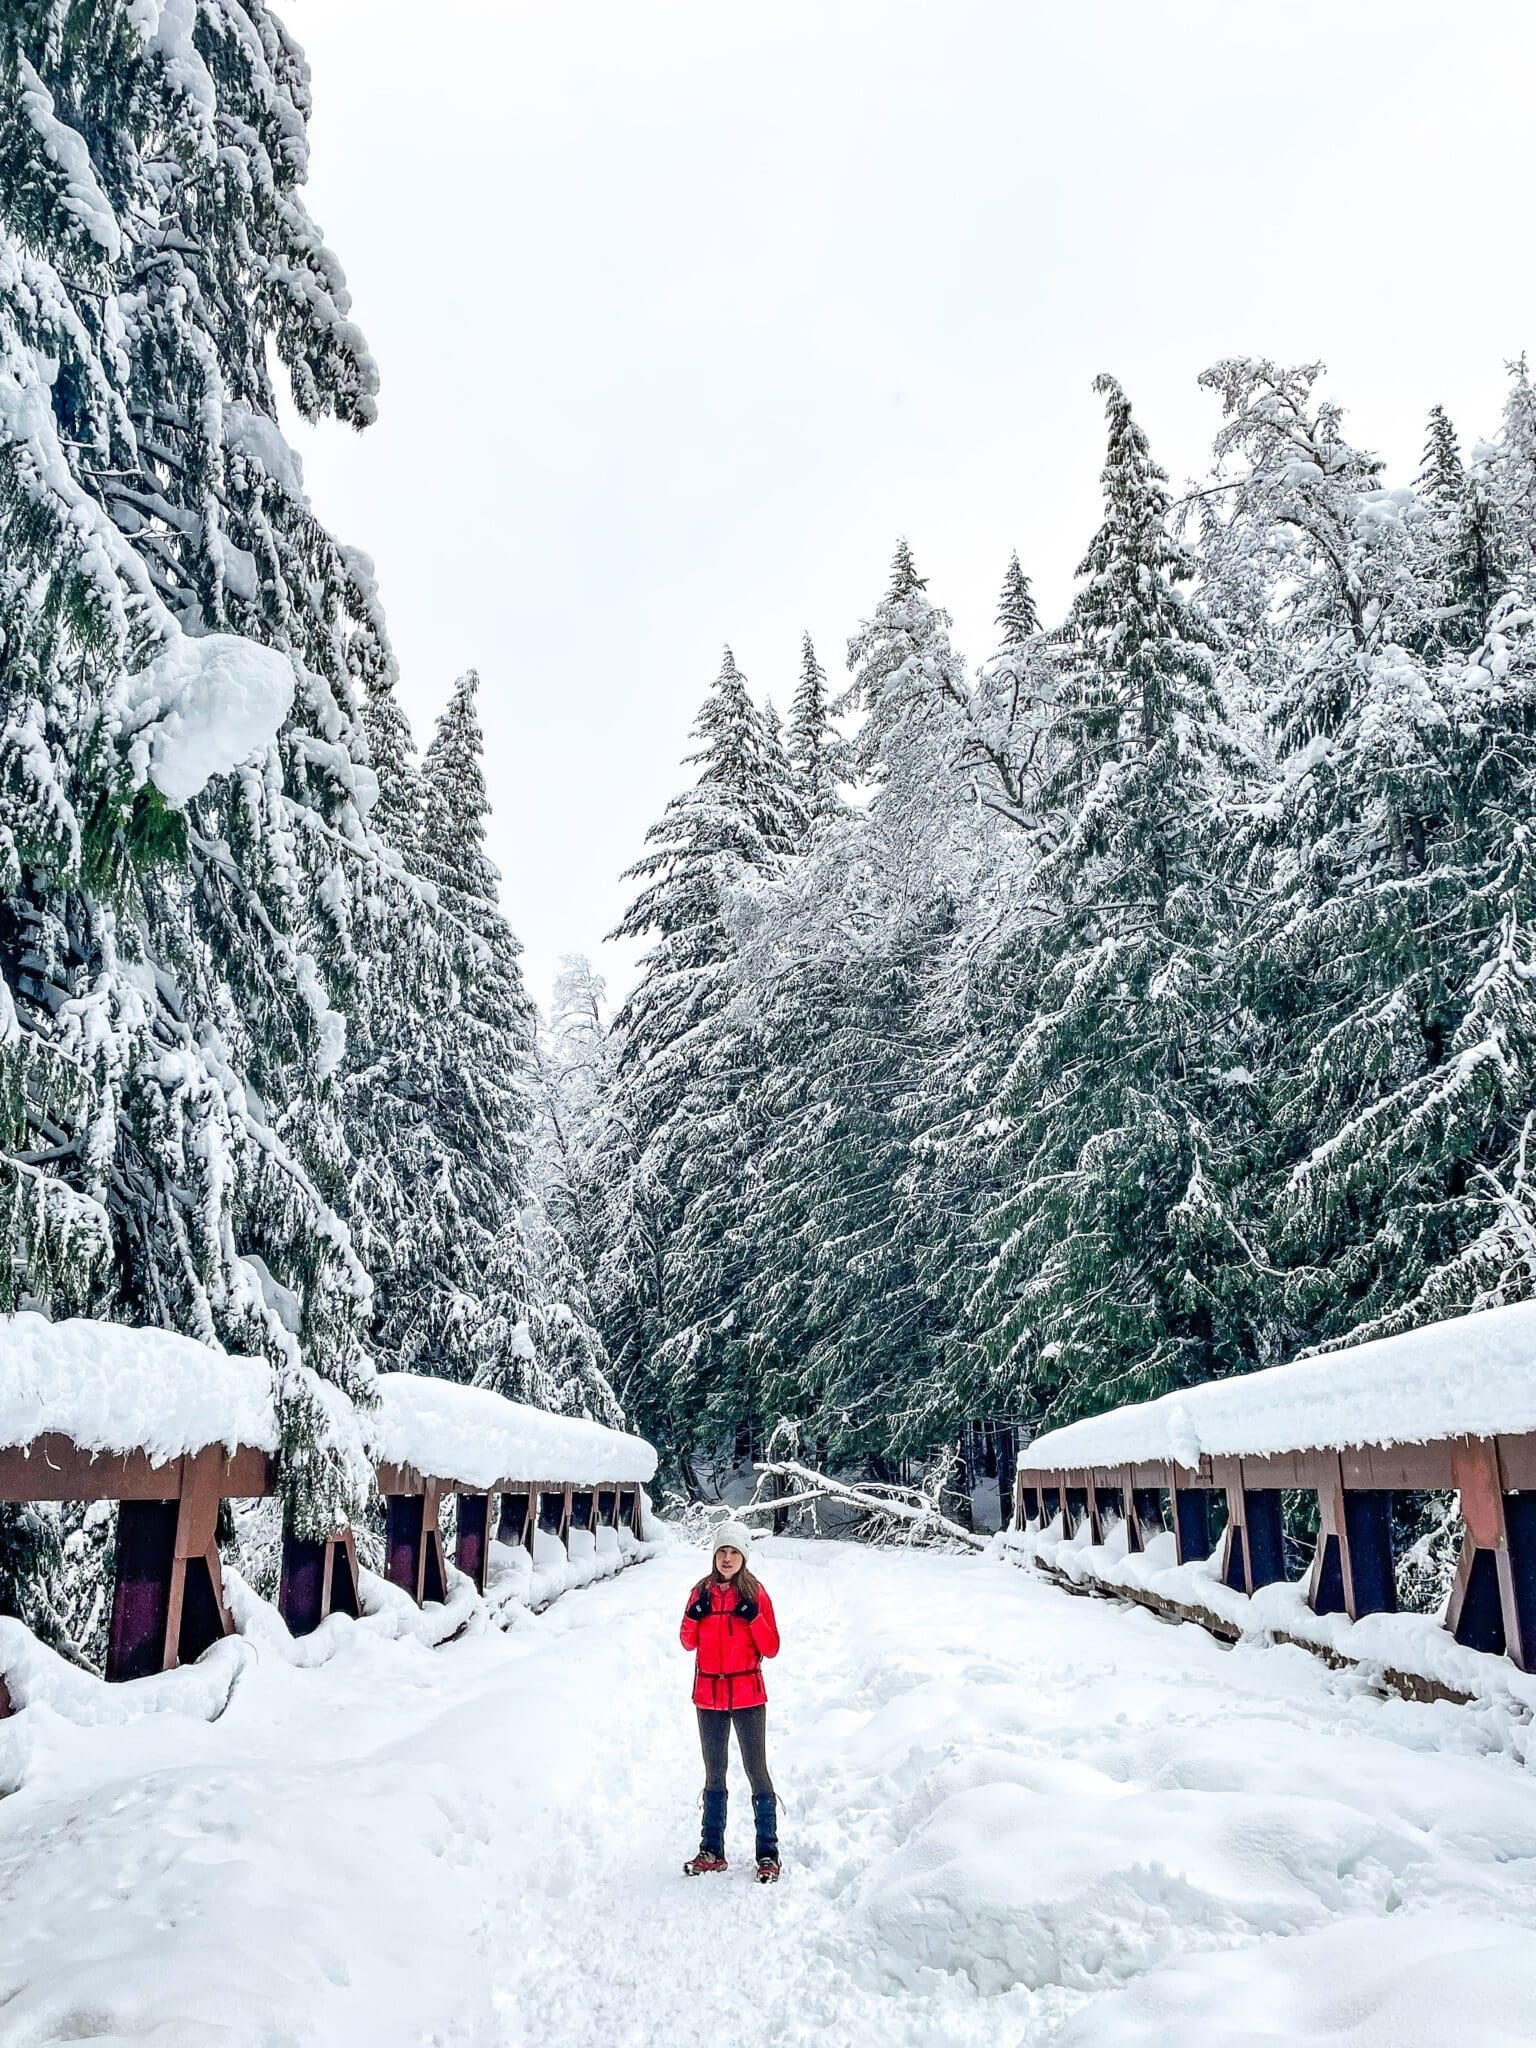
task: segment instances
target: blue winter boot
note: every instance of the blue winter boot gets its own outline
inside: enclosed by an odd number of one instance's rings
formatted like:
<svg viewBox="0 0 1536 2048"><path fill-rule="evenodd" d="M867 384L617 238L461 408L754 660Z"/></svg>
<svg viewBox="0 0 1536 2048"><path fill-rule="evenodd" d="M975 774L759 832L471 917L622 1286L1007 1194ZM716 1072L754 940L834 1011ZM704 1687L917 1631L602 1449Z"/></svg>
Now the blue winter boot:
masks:
<svg viewBox="0 0 1536 2048"><path fill-rule="evenodd" d="M753 1796L753 1807L756 1835L756 1872L758 1883L768 1883L778 1881L781 1871L777 1833L776 1815L777 1805L776 1797L772 1792Z"/></svg>
<svg viewBox="0 0 1536 2048"><path fill-rule="evenodd" d="M724 1853L724 1844L728 1794L724 1788L718 1790L706 1788L702 1796L703 1815L699 1853L683 1864L685 1874L694 1875L725 1871L728 1867Z"/></svg>

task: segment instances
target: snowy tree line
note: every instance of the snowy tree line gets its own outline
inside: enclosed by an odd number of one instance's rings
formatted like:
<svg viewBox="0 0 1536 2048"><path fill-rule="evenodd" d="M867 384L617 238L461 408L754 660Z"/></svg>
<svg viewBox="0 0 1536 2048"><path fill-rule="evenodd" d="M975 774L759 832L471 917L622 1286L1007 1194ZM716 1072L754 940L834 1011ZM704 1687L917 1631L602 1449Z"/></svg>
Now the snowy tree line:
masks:
<svg viewBox="0 0 1536 2048"><path fill-rule="evenodd" d="M1103 511L1064 619L1043 621L1017 557L1003 579L996 649L973 671L904 542L884 594L847 646L848 683L835 693L808 637L786 726L753 700L729 650L695 725L694 779L651 830L621 934L648 942L636 986L609 1023L591 973L576 965L561 988L546 1061L564 1105L559 1199L624 1399L691 1476L700 1454L740 1452L788 1416L823 1458L874 1464L931 1453L980 1416L1037 1424L1531 1292L1536 1278L1536 1027L1532 826L1536 819L1536 389L1517 363L1497 438L1465 451L1437 407L1417 481L1393 485L1320 388L1321 366L1228 360L1201 378L1221 413L1210 475L1176 497L1116 381L1099 379L1109 424Z"/></svg>
<svg viewBox="0 0 1536 2048"><path fill-rule="evenodd" d="M460 679L423 758L413 748L369 565L319 525L278 422L283 388L304 417L370 423L378 380L336 263L303 207L310 83L301 53L264 0L15 0L0 22L0 1306L151 1322L271 1358L281 1372L284 1512L299 1534L321 1534L361 1510L370 1482L366 1423L375 1361L486 1383L519 1399L615 1416L575 1259L541 1204L534 1019L484 843L487 806L473 674ZM1 1509L0 1561L12 1601L47 1530Z"/></svg>

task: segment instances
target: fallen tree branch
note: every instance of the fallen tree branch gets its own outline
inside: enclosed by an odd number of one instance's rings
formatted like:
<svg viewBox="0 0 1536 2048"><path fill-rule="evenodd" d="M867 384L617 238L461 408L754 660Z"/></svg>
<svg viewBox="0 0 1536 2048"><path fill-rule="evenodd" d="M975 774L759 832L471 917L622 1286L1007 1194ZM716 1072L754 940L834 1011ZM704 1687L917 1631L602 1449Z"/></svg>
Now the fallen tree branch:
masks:
<svg viewBox="0 0 1536 2048"><path fill-rule="evenodd" d="M746 1504L734 1508L730 1511L736 1515L748 1515L756 1513L771 1513L779 1510L814 1504L828 1497L824 1491L807 1491L780 1497L755 1498Z"/></svg>
<svg viewBox="0 0 1536 2048"><path fill-rule="evenodd" d="M823 1498L856 1507L873 1516L904 1522L915 1530L922 1527L976 1550L986 1549L989 1539L943 1516L929 1496L911 1489L865 1488L834 1480L792 1460L775 1460L757 1464L754 1469L760 1474L759 1493L764 1479L792 1480L804 1490L798 1495L756 1498L735 1513L769 1512Z"/></svg>

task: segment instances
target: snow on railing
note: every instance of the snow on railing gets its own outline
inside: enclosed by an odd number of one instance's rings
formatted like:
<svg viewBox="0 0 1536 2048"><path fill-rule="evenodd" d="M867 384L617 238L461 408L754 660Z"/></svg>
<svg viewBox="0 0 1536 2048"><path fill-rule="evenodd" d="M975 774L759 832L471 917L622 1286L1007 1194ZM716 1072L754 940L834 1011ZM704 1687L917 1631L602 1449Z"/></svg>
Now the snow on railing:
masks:
<svg viewBox="0 0 1536 2048"><path fill-rule="evenodd" d="M76 1320L53 1324L33 1312L0 1317L0 1500L25 1502L116 1500L119 1504L106 1674L112 1681L144 1676L197 1656L231 1628L215 1536L221 1500L272 1494L278 1431L270 1368L264 1363L233 1357L171 1332ZM9 1704L0 1676L0 1714Z"/></svg>
<svg viewBox="0 0 1536 2048"><path fill-rule="evenodd" d="M118 1508L106 1677L113 1682L169 1670L233 1631L215 1535L222 1501L273 1496L278 1482L279 1427L272 1370L266 1362L233 1356L175 1333L83 1319L54 1324L33 1312L0 1317L0 1502L116 1501ZM481 1390L397 1373L381 1377L379 1413L366 1424L376 1436L377 1476L386 1511L386 1575L418 1602L447 1599L448 1573L438 1521L444 1495L458 1495L457 1567L485 1593L493 1496L500 1495L499 1540L536 1554L541 1543L559 1545L563 1556L643 1541L647 1509L643 1488L656 1469L655 1451L639 1438L578 1418L552 1416ZM294 1636L310 1633L332 1611L358 1615L362 1606L354 1533L344 1527L312 1542L284 1532L279 1609ZM11 1705L0 1673L0 1716Z"/></svg>
<svg viewBox="0 0 1536 2048"><path fill-rule="evenodd" d="M1316 1493L1319 1529L1304 1595L1310 1614L1360 1617L1394 1612L1397 1605L1392 1506L1394 1493L1455 1492L1464 1532L1444 1622L1457 1645L1506 1655L1522 1671L1536 1670L1536 1302L1497 1308L1108 1412L1047 1433L1019 1454L1015 1523L1102 1547L1112 1533L1132 1558L1165 1532L1165 1510L1178 1566L1212 1557L1211 1504L1226 1503L1215 1574L1223 1588L1249 1596L1286 1578L1282 1494L1289 1489ZM1159 1604L1144 1586L1135 1597Z"/></svg>
<svg viewBox="0 0 1536 2048"><path fill-rule="evenodd" d="M439 1521L444 1495L457 1494L456 1566L485 1593L493 1495L501 1498L496 1540L536 1558L540 1530L571 1553L573 1529L599 1543L604 1529L642 1536L645 1509L643 1485L656 1472L656 1453L644 1440L582 1418L563 1417L510 1402L490 1391L404 1373L380 1378L379 1487L386 1503L386 1575L420 1602L445 1598L446 1564Z"/></svg>

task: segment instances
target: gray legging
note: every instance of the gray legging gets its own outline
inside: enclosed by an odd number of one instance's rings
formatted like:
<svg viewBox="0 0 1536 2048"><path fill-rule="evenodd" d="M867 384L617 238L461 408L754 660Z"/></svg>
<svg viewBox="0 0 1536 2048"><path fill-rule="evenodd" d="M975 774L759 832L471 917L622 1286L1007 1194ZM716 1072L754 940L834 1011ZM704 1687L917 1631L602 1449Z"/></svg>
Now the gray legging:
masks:
<svg viewBox="0 0 1536 2048"><path fill-rule="evenodd" d="M760 1706L730 1710L696 1708L705 1770L705 1790L725 1790L727 1781L727 1766L730 1730L734 1723L741 1757L754 1797L774 1792L766 1760L766 1707Z"/></svg>

